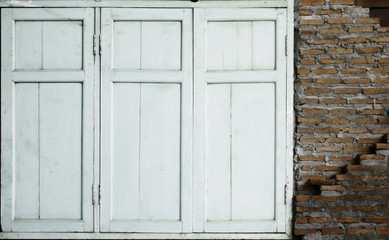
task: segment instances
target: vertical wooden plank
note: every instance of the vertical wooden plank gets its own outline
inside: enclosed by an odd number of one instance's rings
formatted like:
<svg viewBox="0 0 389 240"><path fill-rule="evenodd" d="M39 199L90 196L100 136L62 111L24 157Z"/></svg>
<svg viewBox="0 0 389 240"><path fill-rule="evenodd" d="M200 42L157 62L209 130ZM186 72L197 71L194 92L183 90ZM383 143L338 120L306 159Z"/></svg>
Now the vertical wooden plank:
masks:
<svg viewBox="0 0 389 240"><path fill-rule="evenodd" d="M144 21L141 25L141 33L142 37L141 48L141 69L152 69L175 70L181 69L181 23L177 21L168 21L164 22L150 21Z"/></svg>
<svg viewBox="0 0 389 240"><path fill-rule="evenodd" d="M83 46L82 35L83 37L82 29L83 23L80 21L53 21L51 22L43 22L43 69L82 69L82 62Z"/></svg>
<svg viewBox="0 0 389 240"><path fill-rule="evenodd" d="M181 164L180 141L180 110L181 106L180 102L181 94L181 90L179 84L141 84L141 136L140 165L141 203L148 205L147 209L143 209L142 215L147 212L147 219L179 220L180 215L180 168Z"/></svg>
<svg viewBox="0 0 389 240"><path fill-rule="evenodd" d="M82 84L57 84L40 84L40 157L40 215L42 219L60 218L61 219L81 219L82 181L81 175L82 167L81 143L82 135Z"/></svg>
<svg viewBox="0 0 389 240"><path fill-rule="evenodd" d="M207 220L231 220L231 180L230 176L231 172L231 123L230 119L231 113L231 91L230 84L208 84L207 89L207 175Z"/></svg>
<svg viewBox="0 0 389 240"><path fill-rule="evenodd" d="M114 26L113 41L113 59L114 69L140 69L141 45L141 22L133 21L115 21L113 25Z"/></svg>
<svg viewBox="0 0 389 240"><path fill-rule="evenodd" d="M115 83L113 86L113 140L112 169L112 219L139 219L139 205L141 204L139 200L139 147L140 119L140 84L123 84ZM147 191L147 189L142 190Z"/></svg>
<svg viewBox="0 0 389 240"><path fill-rule="evenodd" d="M194 138L193 165L194 170L193 179L193 232L204 232L205 222L205 212L206 204L205 206L206 196L205 190L206 182L206 136L206 90L206 83L203 78L204 74L207 69L206 60L206 45L207 41L206 37L207 25L206 14L205 9L195 8L194 11L194 35L197 41L194 41L193 49L194 49L194 96L194 130L193 134Z"/></svg>
<svg viewBox="0 0 389 240"><path fill-rule="evenodd" d="M99 98L96 92L99 92L99 88L95 88L95 81L93 69L98 62L94 63L93 48L93 42L89 39L93 39L94 29L94 9L90 8L85 8L81 10L84 11L82 43L82 57L84 73L85 78L82 87L82 113L82 183L82 211L83 227L84 231L93 231L93 222L94 218L92 200L93 194L90 189L94 181L94 177L93 169L99 164L97 155L94 155L94 143L98 141L98 135L94 135L94 129L99 128L96 123L100 119L94 117L94 106L98 106L97 102ZM99 82L99 78L97 78L97 82Z"/></svg>
<svg viewBox="0 0 389 240"><path fill-rule="evenodd" d="M274 85L270 83L262 84L233 84L232 89L232 108L231 112L232 142L232 220L257 220L274 219L274 177L275 127L275 98Z"/></svg>
<svg viewBox="0 0 389 240"><path fill-rule="evenodd" d="M207 58L208 70L237 70L237 41L238 35L236 22L208 22L207 27Z"/></svg>
<svg viewBox="0 0 389 240"><path fill-rule="evenodd" d="M275 56L276 52L275 37L276 37L275 30L275 21L254 21L253 24L253 69L275 69L275 60L276 62Z"/></svg>
<svg viewBox="0 0 389 240"><path fill-rule="evenodd" d="M100 228L101 232L106 232L110 231L110 224L112 217L112 206L111 202L112 188L112 178L111 174L112 170L112 117L112 84L111 80L112 60L112 47L113 31L112 9L102 8L101 11L101 44L102 48L101 63L101 136L100 134L101 142L101 173L100 180L101 187Z"/></svg>
<svg viewBox="0 0 389 240"><path fill-rule="evenodd" d="M15 219L39 219L39 141L39 127L38 84L17 84L15 87Z"/></svg>
<svg viewBox="0 0 389 240"><path fill-rule="evenodd" d="M14 85L12 81L12 71L14 67L13 63L14 61L14 33L14 23L12 19L12 15L13 9L9 8L2 8L1 11L1 80L1 149L1 226L3 231L11 231L14 218L13 207L14 209L13 194L13 171L9 171L14 167L13 155L14 145L14 138L13 134L14 124L13 120L14 112L13 102L14 94Z"/></svg>
<svg viewBox="0 0 389 240"><path fill-rule="evenodd" d="M184 9L184 18L182 22L182 70L184 73L184 78L181 87L181 132L181 160L180 185L181 197L180 201L181 207L181 214L180 214L182 225L182 232L192 232L192 207L193 191L192 187L193 171L193 98L193 22L192 9Z"/></svg>
<svg viewBox="0 0 389 240"><path fill-rule="evenodd" d="M17 21L15 24L15 69L42 69L42 22L38 21Z"/></svg>
<svg viewBox="0 0 389 240"><path fill-rule="evenodd" d="M237 28L238 26L237 33L237 69L242 70L247 70L252 69L253 64L252 59L253 61L253 35L252 37L253 26L252 22L237 22Z"/></svg>

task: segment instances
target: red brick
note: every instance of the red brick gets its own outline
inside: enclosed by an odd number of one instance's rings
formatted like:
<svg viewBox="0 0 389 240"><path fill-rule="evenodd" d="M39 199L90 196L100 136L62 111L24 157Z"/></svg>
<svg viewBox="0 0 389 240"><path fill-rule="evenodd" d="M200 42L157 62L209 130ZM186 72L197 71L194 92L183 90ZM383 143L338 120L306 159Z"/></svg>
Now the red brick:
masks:
<svg viewBox="0 0 389 240"><path fill-rule="evenodd" d="M380 23L380 19L378 18L357 18L355 23L360 24L378 24Z"/></svg>
<svg viewBox="0 0 389 240"><path fill-rule="evenodd" d="M370 73L376 74L377 73L389 73L389 67L385 67L387 68L374 68L370 69Z"/></svg>
<svg viewBox="0 0 389 240"><path fill-rule="evenodd" d="M300 54L303 55L317 55L324 54L324 50L318 49L302 49L301 51L300 49Z"/></svg>
<svg viewBox="0 0 389 240"><path fill-rule="evenodd" d="M306 99L301 99L300 102L300 104L317 104L319 101L319 99L315 98L304 98Z"/></svg>
<svg viewBox="0 0 389 240"><path fill-rule="evenodd" d="M370 79L358 78L354 78L352 79L348 79L344 80L344 83L347 84L366 84L370 83Z"/></svg>
<svg viewBox="0 0 389 240"><path fill-rule="evenodd" d="M343 223L356 223L361 222L361 218L359 217L342 217L338 219L338 222Z"/></svg>
<svg viewBox="0 0 389 240"><path fill-rule="evenodd" d="M350 234L370 234L374 233L374 229L370 228L372 229L366 228L352 228L348 230L347 233Z"/></svg>
<svg viewBox="0 0 389 240"><path fill-rule="evenodd" d="M352 143L354 139L352 137L340 138L331 137L327 139L328 143Z"/></svg>
<svg viewBox="0 0 389 240"><path fill-rule="evenodd" d="M356 114L356 109L334 109L329 112L332 114Z"/></svg>
<svg viewBox="0 0 389 240"><path fill-rule="evenodd" d="M300 25L322 25L324 24L324 20L320 19L303 19L299 21Z"/></svg>
<svg viewBox="0 0 389 240"><path fill-rule="evenodd" d="M388 93L388 88L365 88L367 89L363 89L363 93L366 94L384 94Z"/></svg>
<svg viewBox="0 0 389 240"><path fill-rule="evenodd" d="M299 16L309 16L313 14L313 11L311 10L300 10L299 14L301 15Z"/></svg>
<svg viewBox="0 0 389 240"><path fill-rule="evenodd" d="M323 191L345 191L346 189L346 187L339 185L324 185L320 187L320 190Z"/></svg>
<svg viewBox="0 0 389 240"><path fill-rule="evenodd" d="M299 119L298 117L298 122L301 123L316 124L322 123L322 119L318 118L304 118L300 117Z"/></svg>
<svg viewBox="0 0 389 240"><path fill-rule="evenodd" d="M313 69L312 72L314 74L319 75L332 74L336 74L338 73L337 69Z"/></svg>
<svg viewBox="0 0 389 240"><path fill-rule="evenodd" d="M329 223L333 222L333 218L325 217L319 217L315 218L311 218L309 219L309 223Z"/></svg>
<svg viewBox="0 0 389 240"><path fill-rule="evenodd" d="M340 84L340 79L336 78L319 78L321 79L317 79L316 82L318 84Z"/></svg>
<svg viewBox="0 0 389 240"><path fill-rule="evenodd" d="M321 156L305 155L303 156L299 156L300 161L324 161L324 157L322 156Z"/></svg>
<svg viewBox="0 0 389 240"><path fill-rule="evenodd" d="M367 41L366 37L354 37L352 38L342 39L342 43L347 44L363 43L365 43Z"/></svg>
<svg viewBox="0 0 389 240"><path fill-rule="evenodd" d="M364 200L364 196L360 196L350 195L348 196L344 196L340 197L342 201L347 201L358 202L356 201L360 202Z"/></svg>
<svg viewBox="0 0 389 240"><path fill-rule="evenodd" d="M375 62L374 58L354 58L350 60L350 64L371 64L375 63Z"/></svg>
<svg viewBox="0 0 389 240"><path fill-rule="evenodd" d="M344 134L345 133L358 134L362 134L367 132L367 130L363 128L345 128L342 130Z"/></svg>
<svg viewBox="0 0 389 240"><path fill-rule="evenodd" d="M312 42L316 45L329 44L338 44L339 40L338 42L338 39L316 39Z"/></svg>
<svg viewBox="0 0 389 240"><path fill-rule="evenodd" d="M389 42L389 37L387 36L383 37L371 37L369 40L372 42L381 43L385 43Z"/></svg>
<svg viewBox="0 0 389 240"><path fill-rule="evenodd" d="M308 223L308 218L295 218L295 222L298 223Z"/></svg>
<svg viewBox="0 0 389 240"><path fill-rule="evenodd" d="M316 127L315 132L320 133L339 133L340 131L340 129L338 128L334 128L330 127L332 128L317 128Z"/></svg>
<svg viewBox="0 0 389 240"><path fill-rule="evenodd" d="M336 180L339 181L358 181L360 180L360 176L351 175L341 174L337 174L336 176Z"/></svg>
<svg viewBox="0 0 389 240"><path fill-rule="evenodd" d="M367 98L363 98L365 99L352 99L350 100L350 104L373 104L374 100L373 102L373 99Z"/></svg>
<svg viewBox="0 0 389 240"><path fill-rule="evenodd" d="M320 6L324 5L325 1L323 0L302 0L301 2L301 6Z"/></svg>
<svg viewBox="0 0 389 240"><path fill-rule="evenodd" d="M366 217L365 220L365 222L372 223L385 223L389 222L389 217Z"/></svg>
<svg viewBox="0 0 389 240"><path fill-rule="evenodd" d="M376 190L376 187L371 185L358 185L354 186L351 186L350 189L352 191L372 191Z"/></svg>
<svg viewBox="0 0 389 240"><path fill-rule="evenodd" d="M345 88L347 89L335 89L334 92L336 94L356 94L360 93L360 89L358 88L347 88L349 89Z"/></svg>
<svg viewBox="0 0 389 240"><path fill-rule="evenodd" d="M301 137L299 141L303 143L323 143L325 142L325 138L309 138Z"/></svg>
<svg viewBox="0 0 389 240"><path fill-rule="evenodd" d="M339 212L345 212L350 210L350 207L345 207L341 206L343 207L330 207L329 209L330 211Z"/></svg>
<svg viewBox="0 0 389 240"><path fill-rule="evenodd" d="M349 69L345 68L347 69L342 69L342 74L362 74L367 72L367 69L365 68L347 68Z"/></svg>
<svg viewBox="0 0 389 240"><path fill-rule="evenodd" d="M318 175L304 175L300 178L303 180L312 180L310 179L315 180L326 180L326 176Z"/></svg>
<svg viewBox="0 0 389 240"><path fill-rule="evenodd" d="M388 178L388 176L378 176L369 175L365 176L362 176L362 181L380 181L387 180Z"/></svg>
<svg viewBox="0 0 389 240"><path fill-rule="evenodd" d="M316 33L316 31L314 30L300 30L299 32L300 36L306 36L315 35Z"/></svg>
<svg viewBox="0 0 389 240"><path fill-rule="evenodd" d="M339 167L337 166L325 166L319 165L321 166L316 166L315 169L317 171L338 171L339 169Z"/></svg>
<svg viewBox="0 0 389 240"><path fill-rule="evenodd" d="M354 5L354 0L330 0L330 5Z"/></svg>
<svg viewBox="0 0 389 240"><path fill-rule="evenodd" d="M316 64L316 61L313 59L301 59L300 62L301 64L306 65L312 65Z"/></svg>
<svg viewBox="0 0 389 240"><path fill-rule="evenodd" d="M337 196L312 196L312 201L317 202L335 202L337 198L335 197Z"/></svg>
<svg viewBox="0 0 389 240"><path fill-rule="evenodd" d="M378 78L374 80L374 83L380 83L389 84L389 78Z"/></svg>
<svg viewBox="0 0 389 240"><path fill-rule="evenodd" d="M333 10L327 9L318 9L317 11L316 9L316 14L319 15L329 15L336 14L340 14L342 13L340 9Z"/></svg>
<svg viewBox="0 0 389 240"><path fill-rule="evenodd" d="M353 49L351 48L347 49L343 48L335 48L333 49L329 49L328 52L330 55L343 54L349 54L353 53Z"/></svg>
<svg viewBox="0 0 389 240"><path fill-rule="evenodd" d="M389 234L389 228L377 228L378 235L379 234Z"/></svg>
<svg viewBox="0 0 389 240"><path fill-rule="evenodd" d="M324 28L326 29L321 29L320 28L319 33L324 35L329 34L340 34L344 33L344 32L343 28Z"/></svg>
<svg viewBox="0 0 389 240"><path fill-rule="evenodd" d="M328 229L323 229L321 230L322 234L344 234L344 230L343 229L331 228L326 228Z"/></svg>
<svg viewBox="0 0 389 240"><path fill-rule="evenodd" d="M343 118L329 118L325 119L325 122L329 124L346 124L350 123L350 120Z"/></svg>
<svg viewBox="0 0 389 240"><path fill-rule="evenodd" d="M389 185L384 185L386 186L379 186L378 189L380 191L389 191Z"/></svg>
<svg viewBox="0 0 389 240"><path fill-rule="evenodd" d="M357 124L376 124L378 123L378 119L368 119L362 118L358 118L353 121L353 122Z"/></svg>
<svg viewBox="0 0 389 240"><path fill-rule="evenodd" d="M376 47L368 47L366 48L358 48L358 52L359 54L372 53L380 53L384 50L382 48Z"/></svg>
<svg viewBox="0 0 389 240"><path fill-rule="evenodd" d="M352 211L357 212L371 212L376 211L378 210L378 206L365 206L367 207L362 206L360 207L354 207L353 206Z"/></svg>
<svg viewBox="0 0 389 240"><path fill-rule="evenodd" d="M368 144L377 143L381 141L381 139L379 138L360 138L359 140L358 138L358 143L361 144Z"/></svg>
<svg viewBox="0 0 389 240"><path fill-rule="evenodd" d="M347 100L343 98L326 98L322 100L322 103L327 104L343 104L347 103Z"/></svg>
<svg viewBox="0 0 389 240"><path fill-rule="evenodd" d="M320 62L322 64L341 64L345 62L345 60L341 59L321 59Z"/></svg>
<svg viewBox="0 0 389 240"><path fill-rule="evenodd" d="M352 27L351 29L350 27L348 31L351 33L360 33L369 32L373 32L373 27Z"/></svg>
<svg viewBox="0 0 389 240"><path fill-rule="evenodd" d="M294 231L295 235L302 235L315 234L317 231L317 229L295 229Z"/></svg>
<svg viewBox="0 0 389 240"><path fill-rule="evenodd" d="M329 24L348 24L353 22L353 19L351 18L329 18L328 21Z"/></svg>
<svg viewBox="0 0 389 240"><path fill-rule="evenodd" d="M317 146L316 149L316 151L323 152L338 152L342 149L340 147L336 146Z"/></svg>
<svg viewBox="0 0 389 240"><path fill-rule="evenodd" d="M326 109L315 109L303 108L302 111L303 113L312 114L327 114L328 112L328 110Z"/></svg>
<svg viewBox="0 0 389 240"><path fill-rule="evenodd" d="M308 88L304 90L304 93L307 94L314 94L329 93L331 92L331 89L329 88Z"/></svg>
<svg viewBox="0 0 389 240"><path fill-rule="evenodd" d="M358 146L345 146L344 149L345 152L366 152L368 151L368 147Z"/></svg>
<svg viewBox="0 0 389 240"><path fill-rule="evenodd" d="M297 206L296 208L296 212L321 212L321 207L301 207Z"/></svg>
<svg viewBox="0 0 389 240"><path fill-rule="evenodd" d="M330 156L329 159L329 161L340 161L349 162L353 161L353 157L351 156Z"/></svg>
<svg viewBox="0 0 389 240"><path fill-rule="evenodd" d="M303 195L297 195L295 198L297 202L307 202L309 200L309 196Z"/></svg>

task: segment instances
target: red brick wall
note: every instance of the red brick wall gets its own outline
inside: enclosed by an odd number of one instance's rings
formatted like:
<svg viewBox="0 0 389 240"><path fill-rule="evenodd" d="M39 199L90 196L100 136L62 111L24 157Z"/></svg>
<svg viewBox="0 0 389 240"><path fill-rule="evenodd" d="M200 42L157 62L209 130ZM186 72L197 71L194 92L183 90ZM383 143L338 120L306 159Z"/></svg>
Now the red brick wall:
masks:
<svg viewBox="0 0 389 240"><path fill-rule="evenodd" d="M353 0L297 0L295 8L296 14L295 22L296 30L296 76L295 92L297 127L295 138L296 144L295 175L296 179L294 231L296 239L389 239L389 169L387 165L388 156L389 110L389 28L380 27L379 19L369 18L369 9L355 6Z"/></svg>

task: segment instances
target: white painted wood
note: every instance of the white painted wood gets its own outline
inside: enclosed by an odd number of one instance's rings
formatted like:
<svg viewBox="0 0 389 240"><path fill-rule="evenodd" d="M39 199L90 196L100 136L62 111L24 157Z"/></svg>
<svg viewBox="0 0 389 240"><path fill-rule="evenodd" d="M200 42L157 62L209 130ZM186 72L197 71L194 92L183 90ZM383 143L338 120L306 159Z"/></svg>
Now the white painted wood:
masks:
<svg viewBox="0 0 389 240"><path fill-rule="evenodd" d="M139 188L140 184L140 145L139 141L140 137L140 123L141 97L140 99L141 89L140 84L127 84L117 83L113 85L113 122L112 167L112 220L135 219L139 219L140 215L139 209L141 204L139 195L141 190Z"/></svg>
<svg viewBox="0 0 389 240"><path fill-rule="evenodd" d="M250 71L244 70L236 71L233 70L229 71L209 71L204 73L204 80L208 83L240 83L245 82L249 83L264 82L274 82L282 76L280 72L275 71L263 70L254 70Z"/></svg>
<svg viewBox="0 0 389 240"><path fill-rule="evenodd" d="M130 71L120 70L116 70L111 72L111 78L113 82L132 83L142 82L157 83L167 82L172 83L182 83L186 76L183 71L176 71L150 70ZM158 75L158 78L154 77Z"/></svg>
<svg viewBox="0 0 389 240"><path fill-rule="evenodd" d="M43 22L43 35L42 39L43 53L43 69L82 69L82 28L83 24L82 21L58 21L54 22Z"/></svg>
<svg viewBox="0 0 389 240"><path fill-rule="evenodd" d="M14 155L13 150L15 146L14 143L14 121L13 117L15 113L14 104L14 98L13 94L14 88L12 81L10 81L12 72L14 68L14 62L12 58L14 53L13 29L12 10L8 9L1 9L1 91L1 224L3 232L10 232L12 228L12 222L14 219L14 194L14 179L13 172L9 170L14 168L14 160L13 162Z"/></svg>
<svg viewBox="0 0 389 240"><path fill-rule="evenodd" d="M155 233L157 234L149 233L0 233L0 238L3 239L53 239L57 237L64 239L292 239L290 235L284 234L259 234L253 233L243 234L231 233L223 234L217 233L209 234L201 233L189 234Z"/></svg>
<svg viewBox="0 0 389 240"><path fill-rule="evenodd" d="M81 205L82 195L81 191L82 181L82 156L81 151L82 128L81 93L81 84L39 84L39 128L40 178L40 219L81 219Z"/></svg>
<svg viewBox="0 0 389 240"><path fill-rule="evenodd" d="M180 216L180 127L180 86L176 84L141 84L141 91L140 154L140 197L141 205L141 219L158 220L179 220Z"/></svg>
<svg viewBox="0 0 389 240"><path fill-rule="evenodd" d="M15 69L42 69L42 22L15 22L15 35L19 37L15 41Z"/></svg>
<svg viewBox="0 0 389 240"><path fill-rule="evenodd" d="M286 153L286 172L285 176L286 188L286 197L285 201L286 205L285 217L286 221L285 224L279 223L279 231L283 231L287 234L291 236L292 234L292 220L293 216L292 207L293 204L294 178L293 179L294 174L293 161L292 161L294 154L294 143L293 139L294 135L295 118L294 111L294 47L294 30L293 26L294 18L294 0L288 0L288 6L286 13L287 29L286 27L287 39L287 45L285 46L287 49L287 65L286 74L287 72L286 87L287 94L286 98L287 104L287 109L286 121L287 119L286 136L287 136L286 141L287 146Z"/></svg>
<svg viewBox="0 0 389 240"><path fill-rule="evenodd" d="M39 102L38 104L39 95L38 84L17 84L15 87L15 219L37 219L40 215L40 206L39 202L40 198L39 193L40 192L39 185L40 164L39 161L40 156L38 139L39 141Z"/></svg>
<svg viewBox="0 0 389 240"><path fill-rule="evenodd" d="M281 9L195 9L195 63L195 137L194 152L195 156L194 175L194 232L269 232L286 231L280 225L285 225L285 208L283 204L284 196L281 190L285 185L286 140L286 98L286 62L285 49L286 23L285 10ZM226 185L230 191L230 208L223 214L231 216L224 220L210 220L208 216L213 214L209 202L216 202L214 193L209 193L216 182L213 175L217 176L220 181L224 181L225 186L221 187L221 194L226 195ZM230 173L227 173L227 167L214 167L209 152L215 148L213 143L217 138L224 145L228 134L217 129L226 129L226 123L230 121L230 156L216 156L225 165L230 161ZM230 103L230 116L224 112L224 118L216 128L208 126L221 117L209 104L217 97L213 95L219 94L227 103L219 104L219 108L223 109ZM246 51L239 51L240 42L240 34L247 37L251 26L253 45L256 40L266 43L273 39L269 49L246 44ZM248 52L252 52L252 70L244 68L250 65L246 62L242 62L242 68L237 67L244 57L251 56ZM216 87L221 89L231 85L230 96L215 92ZM218 30L230 35L222 37L223 42L215 36ZM226 63L224 54L237 59ZM273 60L266 62L269 54L273 54ZM222 207L228 200L218 201ZM263 32L269 33L270 37L263 37ZM218 42L223 51L215 48L219 45L213 42ZM236 40L224 40L228 37ZM243 52L241 58L237 52ZM270 36L277 36L276 40ZM219 135L214 134L220 131Z"/></svg>
<svg viewBox="0 0 389 240"><path fill-rule="evenodd" d="M275 141L275 98L274 84L232 84L231 89L231 144L231 179L232 184L231 189L232 207L231 220L269 220L274 219L274 198L275 194L274 187L274 183Z"/></svg>
<svg viewBox="0 0 389 240"><path fill-rule="evenodd" d="M192 44L191 11L182 9L102 9L102 133L101 232L191 232L191 157L192 77ZM140 58L140 66L130 63L123 52L113 56L117 51L113 51L115 43L124 39L137 38L137 30L134 35L122 36L135 27L135 23L139 23L140 43L137 50L133 51L132 59ZM115 30L114 26L119 23L119 30Z"/></svg>
<svg viewBox="0 0 389 240"><path fill-rule="evenodd" d="M7 0L0 3L1 7L67 7L115 7L128 8L133 7L139 8L143 7L154 8L158 7L169 8L220 8L221 6L225 8L247 8L251 7L271 8L284 8L288 6L288 0L283 0L255 1L251 0L245 1L238 0L234 1L202 1L197 2L170 0L157 1L153 0L141 1L137 0L133 1L107 0L103 0L99 2L90 0L80 1L71 0L49 1L40 1L28 2ZM294 5L289 3L290 7Z"/></svg>
<svg viewBox="0 0 389 240"><path fill-rule="evenodd" d="M6 184L2 190L2 225L4 231L29 232L84 232L93 230L93 216L91 187L93 182L93 78L91 74L93 66L92 43L87 39L93 39L93 9L48 9L2 9L2 37L2 42L8 42L2 45L2 89L6 90L2 95L2 126L6 126L2 132L2 184ZM56 44L72 44L72 39L62 42L63 38L57 39L45 36L44 26L56 25L55 33L69 33L68 28L74 29L74 22L81 33L72 35L80 40L75 48L82 49L83 56L76 56L83 61L81 65L75 61L82 69L74 72L58 71L56 69L42 70L45 66L44 62L50 60L54 63L60 63L62 54L69 61L74 59L75 52L60 53L67 49ZM37 69L19 57L25 55L35 59L34 54L22 47L15 54L13 44L19 42L30 34L30 31L15 30L20 22L26 25L39 23L42 27L34 30L40 31L42 38L36 38L43 47L37 49L37 56L47 60L39 62L42 66ZM47 52L54 44L57 52ZM15 66L19 66L18 70L14 72ZM29 201L29 207L24 201ZM18 60L23 61L19 65ZM13 188L16 194L12 194ZM73 81L78 83L68 83Z"/></svg>
<svg viewBox="0 0 389 240"><path fill-rule="evenodd" d="M252 47L253 55L253 69L275 69L276 42L275 37L276 37L275 26L275 21L254 21L252 23L253 43ZM283 38L280 35L279 38Z"/></svg>
<svg viewBox="0 0 389 240"><path fill-rule="evenodd" d="M181 28L181 22L156 22L146 21L142 22L141 31L142 36L141 49L141 69L153 69L176 70L181 69L181 35L182 37Z"/></svg>
<svg viewBox="0 0 389 240"><path fill-rule="evenodd" d="M127 21L123 22L117 21L113 24L114 29L113 50L113 69L141 69L141 39L141 22L137 22Z"/></svg>
<svg viewBox="0 0 389 240"><path fill-rule="evenodd" d="M12 73L12 80L15 82L37 82L35 83L44 82L83 82L85 78L85 71L48 71L44 70L32 71L18 70L13 72Z"/></svg>
<svg viewBox="0 0 389 240"><path fill-rule="evenodd" d="M231 86L228 84L210 84L207 88L207 115L208 119L207 124L208 133L207 140L207 208L207 215L206 217L208 221L217 220L231 220L231 163L230 159L231 153L231 97Z"/></svg>

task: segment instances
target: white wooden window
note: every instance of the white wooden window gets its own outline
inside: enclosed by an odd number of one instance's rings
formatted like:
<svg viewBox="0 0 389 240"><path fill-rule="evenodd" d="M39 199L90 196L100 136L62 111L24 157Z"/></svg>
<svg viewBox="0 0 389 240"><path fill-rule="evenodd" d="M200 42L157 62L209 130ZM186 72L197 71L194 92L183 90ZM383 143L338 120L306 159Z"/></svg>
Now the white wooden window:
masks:
<svg viewBox="0 0 389 240"><path fill-rule="evenodd" d="M109 5L101 8L6 8L1 10L1 104L2 108L1 155L1 221L3 232L0 237L31 237L108 238L113 237L136 238L275 238L286 239L290 230L290 195L287 190L291 161L286 148L289 139L287 114L291 91L287 84L287 10L283 8L208 8L205 2L202 9L190 4L166 8L116 8Z"/></svg>
<svg viewBox="0 0 389 240"><path fill-rule="evenodd" d="M2 9L2 59L1 91L2 109L2 153L1 158L2 196L2 231L26 232L93 231L93 213L91 189L93 178L93 67L92 42L87 40L93 37L93 9Z"/></svg>

